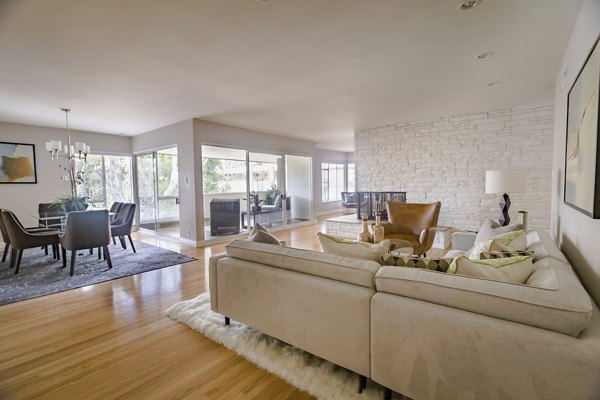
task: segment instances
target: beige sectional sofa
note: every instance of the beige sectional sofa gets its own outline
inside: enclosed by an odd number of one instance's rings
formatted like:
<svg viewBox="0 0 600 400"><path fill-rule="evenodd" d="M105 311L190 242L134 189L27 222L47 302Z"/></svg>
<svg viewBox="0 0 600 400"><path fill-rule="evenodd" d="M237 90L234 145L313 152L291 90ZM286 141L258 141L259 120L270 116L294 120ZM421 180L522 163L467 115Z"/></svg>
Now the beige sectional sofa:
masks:
<svg viewBox="0 0 600 400"><path fill-rule="evenodd" d="M533 231L528 233L528 248L536 251L536 269L525 285L499 282L431 271L390 266L382 267L376 262L353 259L317 252L237 240L227 244L225 254L211 258L209 266L212 310L367 377L384 386L414 399L600 399L600 313L583 288L564 256L546 233Z"/></svg>

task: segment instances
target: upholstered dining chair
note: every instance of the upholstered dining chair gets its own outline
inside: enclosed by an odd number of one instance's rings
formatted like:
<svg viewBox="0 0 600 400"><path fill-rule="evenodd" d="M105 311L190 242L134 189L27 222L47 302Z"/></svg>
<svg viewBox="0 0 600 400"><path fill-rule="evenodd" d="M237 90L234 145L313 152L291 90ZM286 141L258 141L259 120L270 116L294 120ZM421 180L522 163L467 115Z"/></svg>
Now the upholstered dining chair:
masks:
<svg viewBox="0 0 600 400"><path fill-rule="evenodd" d="M62 247L63 263L63 268L66 267L66 253L69 249L71 253L70 264L70 276L73 276L76 260L78 250L98 248L102 248L104 252L104 257L108 264L109 269L113 267L108 246L110 242L110 233L109 210L93 210L91 211L76 211L69 213L66 224L64 234L60 235L59 239Z"/></svg>
<svg viewBox="0 0 600 400"><path fill-rule="evenodd" d="M109 213L113 214L113 217L111 219L112 221L116 220L117 215L118 217L119 212L122 208L124 204L123 202L114 202L111 206L109 212Z"/></svg>
<svg viewBox="0 0 600 400"><path fill-rule="evenodd" d="M127 236L131 245L133 252L136 253L136 251L131 235L133 223L134 218L136 209L136 203L125 203L122 208L120 214L119 212L119 217L123 214L123 218L119 218L111 224L111 234L114 244L115 237L118 237L123 248L126 249L126 243L124 237Z"/></svg>
<svg viewBox="0 0 600 400"><path fill-rule="evenodd" d="M18 274L22 258L23 251L26 249L39 247L52 246L54 251L55 257L58 255L58 231L54 230L27 230L12 211L6 210L1 210L1 216L5 231L1 232L7 234L10 246L12 248L10 268L16 267L15 274Z"/></svg>
<svg viewBox="0 0 600 400"><path fill-rule="evenodd" d="M435 228L437 224L441 206L440 202L428 204L387 201L388 222L382 223L385 239L397 239L406 240L410 242L413 248L413 254L418 255L424 255L432 247L435 236Z"/></svg>

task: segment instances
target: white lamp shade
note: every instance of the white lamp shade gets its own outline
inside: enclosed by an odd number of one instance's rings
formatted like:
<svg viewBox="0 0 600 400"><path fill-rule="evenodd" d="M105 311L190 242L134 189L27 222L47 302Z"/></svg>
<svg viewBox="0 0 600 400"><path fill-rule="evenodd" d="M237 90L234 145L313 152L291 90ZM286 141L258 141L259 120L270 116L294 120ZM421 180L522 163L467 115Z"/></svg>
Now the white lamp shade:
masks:
<svg viewBox="0 0 600 400"><path fill-rule="evenodd" d="M526 192L526 177L524 171L518 170L486 170L485 193L494 194Z"/></svg>

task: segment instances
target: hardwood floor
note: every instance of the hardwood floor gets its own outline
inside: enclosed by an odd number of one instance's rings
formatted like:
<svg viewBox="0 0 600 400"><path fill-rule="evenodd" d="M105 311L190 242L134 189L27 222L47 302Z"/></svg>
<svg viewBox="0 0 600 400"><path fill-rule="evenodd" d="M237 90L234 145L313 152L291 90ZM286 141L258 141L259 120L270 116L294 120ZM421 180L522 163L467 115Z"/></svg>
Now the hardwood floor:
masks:
<svg viewBox="0 0 600 400"><path fill-rule="evenodd" d="M312 397L184 326L165 317L164 310L178 301L191 298L207 290L209 256L223 252L224 244L201 248L194 248L147 236L136 235L136 239L196 257L196 261L0 307L0 399L16 400L26 399L308 399ZM311 249L319 249L316 232L324 229L322 223L274 234L279 238L287 241L289 246Z"/></svg>
<svg viewBox="0 0 600 400"><path fill-rule="evenodd" d="M0 306L0 399L251 399L308 399L312 397L184 326L165 317L164 310L178 301L191 298L207 290L208 274L207 264L210 256L223 252L224 244L201 248L189 247L147 236L136 235L136 239L196 257L196 261L8 305ZM323 225L317 224L275 234L292 246L313 249L319 249L316 233Z"/></svg>

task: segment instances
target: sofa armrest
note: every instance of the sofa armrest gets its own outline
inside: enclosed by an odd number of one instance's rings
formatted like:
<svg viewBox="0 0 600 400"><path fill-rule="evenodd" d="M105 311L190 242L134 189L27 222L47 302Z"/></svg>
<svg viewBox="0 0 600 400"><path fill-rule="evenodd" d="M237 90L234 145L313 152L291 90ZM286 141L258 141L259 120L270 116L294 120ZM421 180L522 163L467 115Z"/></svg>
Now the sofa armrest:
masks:
<svg viewBox="0 0 600 400"><path fill-rule="evenodd" d="M458 250L467 251L474 246L476 237L476 233L470 232L456 232L452 234L451 245L452 243L452 250Z"/></svg>
<svg viewBox="0 0 600 400"><path fill-rule="evenodd" d="M221 254L210 257L209 262L209 286L211 306L211 310L218 313L217 292L217 286L218 282L217 277L217 261L228 256L226 253Z"/></svg>
<svg viewBox="0 0 600 400"><path fill-rule="evenodd" d="M459 309L480 314L550 330L577 337L587 324L591 316L592 307L589 297L575 276L566 271L555 269L549 269L545 272L551 274L559 282L558 289L548 289L528 285L496 281L485 279L412 268L384 266L377 273L375 277L376 291L393 294ZM548 263L540 262L538 268L549 268Z"/></svg>

